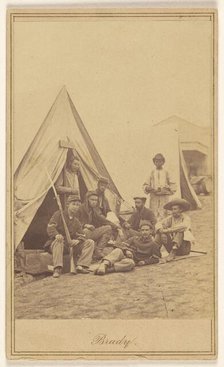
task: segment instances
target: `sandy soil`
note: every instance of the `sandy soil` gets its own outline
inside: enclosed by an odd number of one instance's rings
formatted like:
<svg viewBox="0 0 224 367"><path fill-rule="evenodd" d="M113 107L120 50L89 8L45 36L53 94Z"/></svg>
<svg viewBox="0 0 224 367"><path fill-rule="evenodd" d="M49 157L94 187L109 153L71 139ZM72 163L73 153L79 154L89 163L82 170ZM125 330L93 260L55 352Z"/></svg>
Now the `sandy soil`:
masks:
<svg viewBox="0 0 224 367"><path fill-rule="evenodd" d="M102 319L121 318L126 319L149 318L210 318L213 314L213 293L214 289L213 264L213 257L214 247L212 221L212 205L210 197L200 197L204 209L190 212L194 234L200 245L195 245L194 250L200 249L208 253L199 257L191 257L187 259L161 265L154 265L137 268L131 273L117 273L109 274L103 277L95 276L93 274L72 276L65 274L58 279L48 277L28 284L22 287L15 287L15 318L62 318L98 318Z"/></svg>

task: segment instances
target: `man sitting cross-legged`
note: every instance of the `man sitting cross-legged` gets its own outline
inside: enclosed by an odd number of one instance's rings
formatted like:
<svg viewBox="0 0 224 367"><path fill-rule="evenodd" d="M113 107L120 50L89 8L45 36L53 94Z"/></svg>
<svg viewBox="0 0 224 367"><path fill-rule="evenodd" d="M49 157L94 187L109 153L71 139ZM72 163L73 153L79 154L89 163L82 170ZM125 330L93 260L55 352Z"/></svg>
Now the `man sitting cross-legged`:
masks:
<svg viewBox="0 0 224 367"><path fill-rule="evenodd" d="M86 274L89 273L88 268L91 263L94 249L94 241L90 239L86 239L84 234L80 223L75 216L77 210L81 204L79 196L75 195L70 195L67 200L67 207L63 212L65 221L72 240L73 254L74 260L77 266L76 269L77 272ZM62 272L63 264L63 254L70 254L69 245L66 239L65 230L62 218L60 211L56 211L53 215L47 227L47 232L50 238L44 246L45 250L53 255L53 262L54 270L53 277L58 278Z"/></svg>
<svg viewBox="0 0 224 367"><path fill-rule="evenodd" d="M155 240L160 248L164 245L164 246L169 253L168 257L163 261L170 261L174 259L176 255L178 256L189 255L191 248L191 243L195 240L191 231L191 224L190 217L182 212L189 210L190 204L186 200L182 199L174 199L166 204L163 208L171 211L171 215L156 224L156 233Z"/></svg>
<svg viewBox="0 0 224 367"><path fill-rule="evenodd" d="M86 195L85 203L80 206L75 215L78 219L82 225L87 238L94 240L95 242L94 259L98 260L102 259L104 255L103 250L106 246L108 242L111 237L112 232L112 228L118 229L118 226L107 220L104 216L99 214L98 209L98 196L97 192L93 191L88 191Z"/></svg>
<svg viewBox="0 0 224 367"><path fill-rule="evenodd" d="M151 223L147 221L143 221L140 225L140 236L137 236L130 238L125 242L121 243L119 247L115 248L112 252L105 256L99 266L94 273L97 275L103 275L109 272L125 272L130 271L134 269L135 265L140 266L158 263L161 256L159 247L156 244L151 234L153 229L153 227Z"/></svg>

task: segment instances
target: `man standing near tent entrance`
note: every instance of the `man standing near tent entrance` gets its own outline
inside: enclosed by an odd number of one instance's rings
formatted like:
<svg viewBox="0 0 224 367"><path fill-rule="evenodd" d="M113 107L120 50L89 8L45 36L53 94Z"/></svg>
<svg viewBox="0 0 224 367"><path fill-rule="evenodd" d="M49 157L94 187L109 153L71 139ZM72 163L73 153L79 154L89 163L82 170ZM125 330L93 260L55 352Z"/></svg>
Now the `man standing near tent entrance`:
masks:
<svg viewBox="0 0 224 367"><path fill-rule="evenodd" d="M155 168L152 170L150 175L143 185L144 192L147 194L150 194L150 207L154 213L157 218L162 218L166 216L166 210L164 210L164 206L169 200L171 195L173 195L176 190L176 185L171 179L170 173L163 167L165 163L165 158L160 152L154 156L153 161Z"/></svg>
<svg viewBox="0 0 224 367"><path fill-rule="evenodd" d="M73 254L74 260L76 264L76 271L85 274L89 273L88 269L91 263L94 249L94 241L90 239L86 239L80 223L75 216L76 211L77 211L81 204L79 196L75 195L70 195L67 200L67 206L63 213L66 224L72 241L71 245L67 243L65 230L62 217L60 210L54 213L48 224L47 228L47 232L50 238L47 242L44 247L46 251L50 252L53 256L53 262L54 270L53 277L58 278L61 274L63 266L63 254L70 254L69 248L72 244L73 250Z"/></svg>
<svg viewBox="0 0 224 367"><path fill-rule="evenodd" d="M65 197L64 204L66 201L66 197L69 195L79 195L80 197L80 191L79 186L78 175L80 167L80 162L78 156L73 153L73 150L69 149L67 155L66 165L60 175L56 182L55 186L57 191L59 195L64 195Z"/></svg>
<svg viewBox="0 0 224 367"><path fill-rule="evenodd" d="M108 178L104 177L100 177L98 180L96 192L98 195L98 206L99 214L104 215L102 216L106 217L108 212L111 212L109 202L106 196L105 197L105 192L109 184L109 182Z"/></svg>
<svg viewBox="0 0 224 367"><path fill-rule="evenodd" d="M94 240L96 246L94 253L94 259L99 260L104 257L103 251L111 237L112 233L112 229L116 229L119 227L111 222L107 220L104 216L99 214L98 207L98 203L99 199L96 191L87 191L85 202L80 206L75 215L82 225L87 238Z"/></svg>

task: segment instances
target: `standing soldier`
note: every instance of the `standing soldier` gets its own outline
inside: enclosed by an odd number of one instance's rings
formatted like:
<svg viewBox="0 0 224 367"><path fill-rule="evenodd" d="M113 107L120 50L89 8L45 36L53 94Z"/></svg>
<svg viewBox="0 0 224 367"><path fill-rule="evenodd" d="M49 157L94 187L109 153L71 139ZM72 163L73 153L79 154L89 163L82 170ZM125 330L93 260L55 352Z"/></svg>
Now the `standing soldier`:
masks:
<svg viewBox="0 0 224 367"><path fill-rule="evenodd" d="M98 195L98 205L99 213L104 216L106 217L108 212L111 212L109 202L106 196L105 197L105 192L109 184L109 182L108 178L102 177L100 177L98 181L97 186L96 192Z"/></svg>
<svg viewBox="0 0 224 367"><path fill-rule="evenodd" d="M66 198L70 195L79 195L80 197L80 191L78 177L80 166L80 162L78 156L74 154L72 150L68 150L66 164L55 185L58 194L65 196L63 201L65 205L66 201Z"/></svg>
<svg viewBox="0 0 224 367"><path fill-rule="evenodd" d="M165 161L164 157L160 152L154 156L153 161L155 168L152 170L150 175L146 181L143 185L144 192L147 194L150 194L150 207L154 213L157 218L162 218L166 216L166 210L164 210L164 206L169 200L171 195L173 195L176 190L175 183L171 180L169 172L163 168Z"/></svg>

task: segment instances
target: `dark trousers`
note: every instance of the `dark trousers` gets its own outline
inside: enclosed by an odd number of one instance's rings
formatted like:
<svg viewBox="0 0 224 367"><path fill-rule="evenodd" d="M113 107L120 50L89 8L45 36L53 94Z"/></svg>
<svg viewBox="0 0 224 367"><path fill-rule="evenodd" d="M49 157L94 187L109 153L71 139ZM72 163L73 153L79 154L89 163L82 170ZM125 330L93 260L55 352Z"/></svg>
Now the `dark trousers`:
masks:
<svg viewBox="0 0 224 367"><path fill-rule="evenodd" d="M159 245L160 249L163 244L166 249L169 253L170 253L173 248L174 244L177 249L176 251L176 255L179 256L189 255L191 248L191 244L189 241L185 241L184 238L184 232L175 232L177 233L169 234L157 233L155 237L155 242Z"/></svg>

